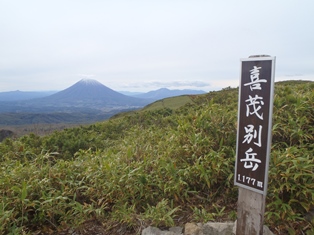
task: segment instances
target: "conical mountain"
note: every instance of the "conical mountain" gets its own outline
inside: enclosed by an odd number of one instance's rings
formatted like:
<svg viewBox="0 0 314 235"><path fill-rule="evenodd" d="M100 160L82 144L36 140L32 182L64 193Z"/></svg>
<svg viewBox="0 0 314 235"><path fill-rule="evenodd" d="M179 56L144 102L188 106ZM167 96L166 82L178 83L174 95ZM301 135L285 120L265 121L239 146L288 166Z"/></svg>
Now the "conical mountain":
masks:
<svg viewBox="0 0 314 235"><path fill-rule="evenodd" d="M90 79L83 79L66 89L49 96L41 99L41 102L45 101L47 105L60 106L85 107L91 108L97 108L119 106L138 106L140 107L147 104L149 101L143 99L132 97L127 96L113 90L104 85L96 80Z"/></svg>
<svg viewBox="0 0 314 235"><path fill-rule="evenodd" d="M49 96L29 100L13 101L0 101L0 114L5 113L0 122L0 124L14 124L49 123L86 123L104 120L120 112L132 110L140 108L150 103L150 100L126 96L107 87L95 80L83 79L66 89Z"/></svg>
<svg viewBox="0 0 314 235"><path fill-rule="evenodd" d="M49 112L90 112L88 113L99 111L110 112L114 110L127 110L140 108L152 102L153 100L127 96L113 90L95 80L89 79L83 79L66 89L46 97L29 100L10 102L0 102L0 112L34 112L38 113Z"/></svg>

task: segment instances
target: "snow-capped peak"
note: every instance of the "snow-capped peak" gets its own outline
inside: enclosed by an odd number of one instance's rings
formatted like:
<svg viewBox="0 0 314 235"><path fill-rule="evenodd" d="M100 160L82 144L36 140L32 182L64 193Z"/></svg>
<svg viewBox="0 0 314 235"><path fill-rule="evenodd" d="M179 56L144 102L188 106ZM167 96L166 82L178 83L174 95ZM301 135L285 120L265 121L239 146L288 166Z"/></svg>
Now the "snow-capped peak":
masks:
<svg viewBox="0 0 314 235"><path fill-rule="evenodd" d="M92 79L88 79L86 78L79 81L82 83L84 83L90 85L99 85L100 83L96 80Z"/></svg>

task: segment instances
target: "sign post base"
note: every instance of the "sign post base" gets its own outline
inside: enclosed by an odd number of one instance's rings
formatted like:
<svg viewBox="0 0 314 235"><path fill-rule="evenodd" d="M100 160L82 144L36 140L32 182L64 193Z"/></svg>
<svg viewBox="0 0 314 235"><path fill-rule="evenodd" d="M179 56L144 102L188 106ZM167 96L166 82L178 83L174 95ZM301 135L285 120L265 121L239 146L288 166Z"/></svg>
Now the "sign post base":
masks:
<svg viewBox="0 0 314 235"><path fill-rule="evenodd" d="M237 211L237 224L236 235L263 235L264 210L265 212L265 198L267 197L262 194L254 192L250 190L240 187L239 190L238 202Z"/></svg>

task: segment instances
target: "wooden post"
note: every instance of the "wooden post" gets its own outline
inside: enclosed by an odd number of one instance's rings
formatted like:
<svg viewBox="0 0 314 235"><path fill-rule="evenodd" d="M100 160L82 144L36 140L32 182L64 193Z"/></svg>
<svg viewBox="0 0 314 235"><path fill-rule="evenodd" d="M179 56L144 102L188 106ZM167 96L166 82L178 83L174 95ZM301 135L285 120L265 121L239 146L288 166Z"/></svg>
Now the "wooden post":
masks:
<svg viewBox="0 0 314 235"><path fill-rule="evenodd" d="M248 59L242 59L241 64L241 78L239 90L238 132L237 137L237 154L235 174L235 185L239 186L238 204L237 211L237 222L236 235L263 235L264 216L268 181L268 171L271 141L272 117L273 88L274 80L274 68L275 58L264 55L259 56L252 56Z"/></svg>
<svg viewBox="0 0 314 235"><path fill-rule="evenodd" d="M263 231L265 204L265 197L263 194L257 193L247 189L239 187L239 192L238 200L237 215L237 224L236 235L262 235Z"/></svg>

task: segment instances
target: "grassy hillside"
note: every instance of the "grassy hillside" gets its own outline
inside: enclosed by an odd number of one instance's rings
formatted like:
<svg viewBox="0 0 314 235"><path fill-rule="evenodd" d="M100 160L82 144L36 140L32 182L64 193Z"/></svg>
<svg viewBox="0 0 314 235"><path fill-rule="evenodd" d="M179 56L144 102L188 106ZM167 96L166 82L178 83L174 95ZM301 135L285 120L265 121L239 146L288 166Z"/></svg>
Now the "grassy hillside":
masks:
<svg viewBox="0 0 314 235"><path fill-rule="evenodd" d="M0 145L0 165L1 169L0 186L0 234L29 234L42 233L51 234L75 228L78 234L88 223L103 224L109 234L135 234L147 225L162 226L181 225L186 222L198 222L236 220L237 189L233 184L237 120L237 89L228 89L199 96L182 97L183 101L178 98L161 102L160 108L152 108L155 104L141 111L123 114L101 123L58 131L48 136L42 137L32 134L15 140L7 139ZM307 214L314 206L313 158L314 144L314 82L283 82L276 84L275 91L273 126L273 142L271 154L265 223L277 234L314 234L313 222L307 220ZM173 103L181 103L174 108Z"/></svg>
<svg viewBox="0 0 314 235"><path fill-rule="evenodd" d="M184 95L183 96L179 96L175 97L167 98L160 100L157 101L143 108L142 111L150 111L167 108L174 109L176 109L180 107L189 103L189 104L193 104L194 103L192 97L194 96Z"/></svg>

